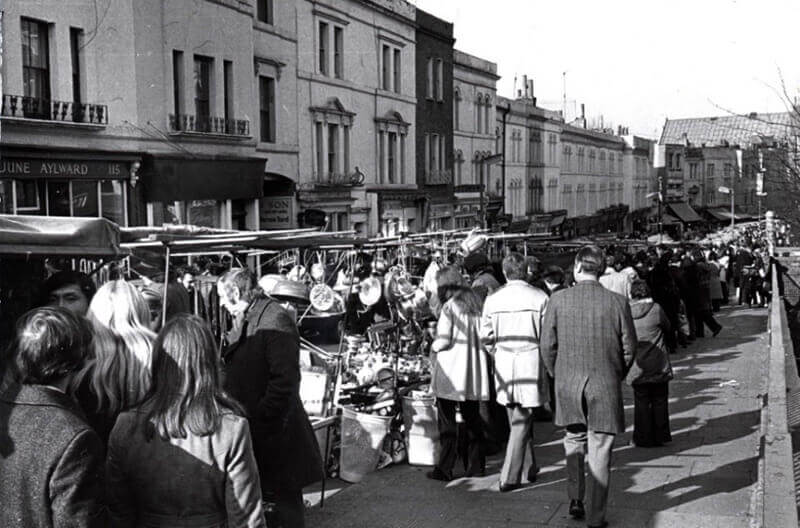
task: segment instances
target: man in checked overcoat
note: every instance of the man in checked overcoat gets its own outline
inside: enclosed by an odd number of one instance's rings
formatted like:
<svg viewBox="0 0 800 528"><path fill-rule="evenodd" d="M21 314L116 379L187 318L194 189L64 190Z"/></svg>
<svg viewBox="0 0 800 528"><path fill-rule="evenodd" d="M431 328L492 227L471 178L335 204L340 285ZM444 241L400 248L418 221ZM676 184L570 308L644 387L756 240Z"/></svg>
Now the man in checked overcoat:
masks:
<svg viewBox="0 0 800 528"><path fill-rule="evenodd" d="M555 293L550 299L543 323L540 349L545 366L555 379L556 405L556 425L566 427L564 443L567 462L570 515L578 519L586 516L589 527L606 527L605 515L608 493L611 453L615 435L625 431L621 384L632 364L637 346L637 339L628 300L623 296L605 289L597 280L606 267L603 250L595 246L584 246L576 256L574 268L575 286ZM584 463L585 456L589 465L588 486L585 486ZM588 492L587 508L583 504L585 487Z"/></svg>

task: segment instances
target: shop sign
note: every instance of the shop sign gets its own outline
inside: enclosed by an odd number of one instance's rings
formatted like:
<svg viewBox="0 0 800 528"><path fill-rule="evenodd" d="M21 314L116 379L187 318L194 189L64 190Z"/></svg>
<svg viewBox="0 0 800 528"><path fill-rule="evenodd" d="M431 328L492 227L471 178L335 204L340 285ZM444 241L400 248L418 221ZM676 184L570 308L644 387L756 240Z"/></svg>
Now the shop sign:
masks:
<svg viewBox="0 0 800 528"><path fill-rule="evenodd" d="M5 158L0 161L0 178L29 179L87 179L91 180L124 179L129 175L123 163L110 161L80 160L42 160L23 158Z"/></svg>
<svg viewBox="0 0 800 528"><path fill-rule="evenodd" d="M452 206L449 204L442 205L431 205L430 216L432 218L443 218L452 216L453 210Z"/></svg>
<svg viewBox="0 0 800 528"><path fill-rule="evenodd" d="M291 228L293 224L294 210L294 198L290 196L284 197L265 197L260 199L260 227L264 229L278 229Z"/></svg>

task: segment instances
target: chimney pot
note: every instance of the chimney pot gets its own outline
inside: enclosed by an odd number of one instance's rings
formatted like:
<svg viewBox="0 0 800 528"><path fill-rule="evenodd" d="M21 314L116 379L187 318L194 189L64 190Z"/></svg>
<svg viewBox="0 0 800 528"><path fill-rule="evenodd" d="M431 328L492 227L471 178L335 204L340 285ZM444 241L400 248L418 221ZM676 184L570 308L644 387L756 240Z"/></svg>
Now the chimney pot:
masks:
<svg viewBox="0 0 800 528"><path fill-rule="evenodd" d="M582 119L585 118L585 106L582 102L581 104L581 117Z"/></svg>

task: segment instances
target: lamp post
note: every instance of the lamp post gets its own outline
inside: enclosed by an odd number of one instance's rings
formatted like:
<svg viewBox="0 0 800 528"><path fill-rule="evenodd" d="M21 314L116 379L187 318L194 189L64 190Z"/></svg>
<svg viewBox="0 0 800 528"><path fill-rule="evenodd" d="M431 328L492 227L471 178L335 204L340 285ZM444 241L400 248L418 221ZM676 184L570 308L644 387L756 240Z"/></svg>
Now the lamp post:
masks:
<svg viewBox="0 0 800 528"><path fill-rule="evenodd" d="M663 197L661 191L657 192L652 192L647 194L646 197L647 199L658 198L658 243L661 244L662 242L662 232L663 222L662 205Z"/></svg>
<svg viewBox="0 0 800 528"><path fill-rule="evenodd" d="M731 200L731 230L733 230L735 223L735 211L734 206L735 202L734 199L735 195L733 187L720 186L718 189L719 192L725 194L730 194Z"/></svg>

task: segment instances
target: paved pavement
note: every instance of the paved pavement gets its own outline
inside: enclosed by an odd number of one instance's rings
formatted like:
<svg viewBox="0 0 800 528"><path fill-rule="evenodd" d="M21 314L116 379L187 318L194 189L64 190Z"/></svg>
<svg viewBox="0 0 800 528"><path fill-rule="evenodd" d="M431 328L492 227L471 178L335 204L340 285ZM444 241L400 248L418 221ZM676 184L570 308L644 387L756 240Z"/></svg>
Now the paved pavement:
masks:
<svg viewBox="0 0 800 528"><path fill-rule="evenodd" d="M629 446L633 407L632 393L627 389L625 401L628 431L616 439L607 521L614 527L747 527L751 519L751 501L757 478L760 395L763 389L768 343L766 309L724 308L717 318L725 327L720 336L703 338L672 356L675 378L670 385L670 405L673 442L665 447L645 449ZM500 494L496 486L502 457L490 457L485 478L460 478L448 484L427 480L423 474L430 468L405 465L391 466L368 475L360 484L350 485L334 479L330 482L323 509L315 505L307 509L307 525L317 528L391 528L442 527L465 528L563 526L585 526L568 517L562 432L548 423L535 424L540 472L537 482L511 493ZM320 494L309 493L306 497L316 503Z"/></svg>

